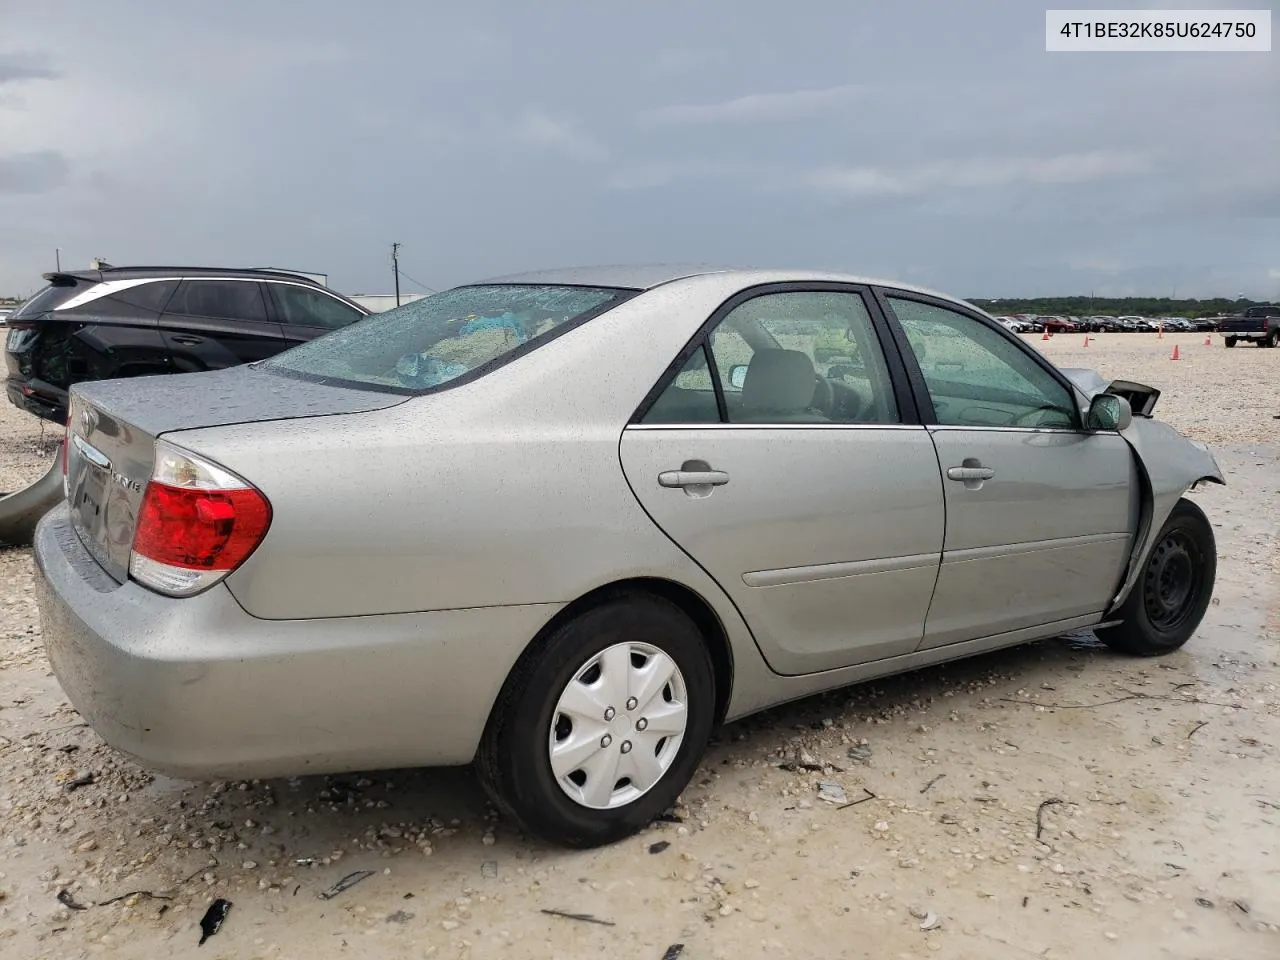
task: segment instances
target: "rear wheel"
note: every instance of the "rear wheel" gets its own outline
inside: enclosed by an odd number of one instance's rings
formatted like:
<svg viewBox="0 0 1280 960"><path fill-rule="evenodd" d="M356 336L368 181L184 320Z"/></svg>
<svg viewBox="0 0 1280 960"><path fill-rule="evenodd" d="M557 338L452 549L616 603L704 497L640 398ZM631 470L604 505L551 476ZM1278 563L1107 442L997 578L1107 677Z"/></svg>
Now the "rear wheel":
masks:
<svg viewBox="0 0 1280 960"><path fill-rule="evenodd" d="M1232 336L1227 336L1224 341L1227 348L1235 347L1237 342L1237 338Z"/></svg>
<svg viewBox="0 0 1280 960"><path fill-rule="evenodd" d="M642 830L674 802L694 774L709 737L715 714L715 677L709 652L696 625L675 604L647 593L607 600L555 629L515 667L494 709L475 763L480 779L498 806L528 831L552 842L582 848L613 842Z"/></svg>
<svg viewBox="0 0 1280 960"><path fill-rule="evenodd" d="M1099 638L1115 650L1137 656L1154 656L1171 652L1183 646L1198 627L1210 602L1216 574L1216 543L1210 523L1198 506L1186 499L1180 499L1159 533L1142 572L1131 593L1117 612L1121 624L1097 631Z"/></svg>
<svg viewBox="0 0 1280 960"><path fill-rule="evenodd" d="M1280 331L1272 331L1260 342L1260 346L1271 348L1275 348L1280 341Z"/></svg>

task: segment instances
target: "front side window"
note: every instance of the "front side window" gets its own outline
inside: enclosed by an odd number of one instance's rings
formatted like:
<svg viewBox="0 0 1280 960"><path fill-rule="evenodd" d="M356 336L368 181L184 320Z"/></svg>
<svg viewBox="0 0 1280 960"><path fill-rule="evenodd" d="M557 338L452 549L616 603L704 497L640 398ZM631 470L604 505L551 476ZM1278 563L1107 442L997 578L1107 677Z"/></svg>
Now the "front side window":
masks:
<svg viewBox="0 0 1280 960"><path fill-rule="evenodd" d="M939 424L966 426L1007 426L1077 428L1079 417L1070 391L1009 338L976 319L937 305L891 296L887 299L906 336L924 379Z"/></svg>
<svg viewBox="0 0 1280 960"><path fill-rule="evenodd" d="M729 423L898 423L898 412L884 358L863 299L858 293L831 291L791 291L759 295L735 307L711 331L708 340ZM701 422L693 413L704 415L709 406L704 398L694 411L686 382L693 371L686 368L666 390L646 416L645 422Z"/></svg>
<svg viewBox="0 0 1280 960"><path fill-rule="evenodd" d="M412 393L428 390L503 359L523 346L547 341L561 328L599 314L633 295L631 291L608 288L549 285L492 284L460 287L438 293L363 320L286 351L262 363L266 368L311 379L335 381L362 387Z"/></svg>
<svg viewBox="0 0 1280 960"><path fill-rule="evenodd" d="M266 322L266 312L259 284L255 281L223 280L184 280L166 307L166 313L197 317Z"/></svg>
<svg viewBox="0 0 1280 960"><path fill-rule="evenodd" d="M324 293L293 284L269 283L268 287L275 302L281 322L287 325L298 325L333 330L345 327L363 318L363 314L344 303Z"/></svg>

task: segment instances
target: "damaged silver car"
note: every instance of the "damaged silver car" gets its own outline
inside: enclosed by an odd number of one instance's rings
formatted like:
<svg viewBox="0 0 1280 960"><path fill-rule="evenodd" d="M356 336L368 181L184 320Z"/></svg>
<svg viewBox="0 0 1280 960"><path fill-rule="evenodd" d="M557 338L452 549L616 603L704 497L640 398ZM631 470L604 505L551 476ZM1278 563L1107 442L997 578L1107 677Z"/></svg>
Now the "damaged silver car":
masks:
<svg viewBox="0 0 1280 960"><path fill-rule="evenodd" d="M1197 629L1213 591L1216 557L1212 527L1186 491L1223 475L1207 450L1151 417L1156 390L1055 367L995 320L962 301L899 284L810 272L598 267L511 277L458 287L398 308L250 366L211 373L88 383L74 387L65 448L66 502L42 520L35 539L43 633L54 672L78 710L107 741L151 767L186 777L279 776L364 769L473 763L498 805L532 832L573 847L609 843L644 827L688 784L715 724L830 688L1089 627L1122 652L1153 656L1180 648Z"/></svg>

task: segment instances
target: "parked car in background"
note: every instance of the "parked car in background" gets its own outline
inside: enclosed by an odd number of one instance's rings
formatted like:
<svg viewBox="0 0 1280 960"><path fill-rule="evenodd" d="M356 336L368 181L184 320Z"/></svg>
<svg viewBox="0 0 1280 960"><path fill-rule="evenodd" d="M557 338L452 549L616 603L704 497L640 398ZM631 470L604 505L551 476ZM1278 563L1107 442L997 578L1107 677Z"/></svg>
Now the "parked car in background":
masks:
<svg viewBox="0 0 1280 960"><path fill-rule="evenodd" d="M824 273L608 267L506 277L438 293L263 361L215 373L74 385L65 443L67 499L35 531L36 593L49 663L80 715L109 743L154 767L188 777L252 777L472 763L496 804L532 834L581 848L641 831L673 803L697 769L713 726L792 699L883 675L1090 627L1114 649L1137 656L1170 653L1192 637L1211 599L1216 561L1213 527L1185 492L1199 482L1224 480L1210 452L1150 416L1158 390L1054 367L1032 346L965 302L916 288Z"/></svg>
<svg viewBox="0 0 1280 960"><path fill-rule="evenodd" d="M65 421L68 389L77 382L219 369L265 359L285 349L365 318L368 310L301 275L273 271L167 267L111 267L105 269L44 274L49 284L8 317L6 393L13 404L42 418L61 423Z"/></svg>
<svg viewBox="0 0 1280 960"><path fill-rule="evenodd" d="M1280 342L1280 305L1266 304L1253 306L1246 309L1239 315L1220 319L1217 326L1218 331L1224 338L1225 347L1233 347L1240 341L1252 342L1261 347L1275 348Z"/></svg>
<svg viewBox="0 0 1280 960"><path fill-rule="evenodd" d="M1073 321L1061 316L1042 316L1037 318L1041 326L1041 330L1046 330L1051 333L1076 332L1079 328Z"/></svg>

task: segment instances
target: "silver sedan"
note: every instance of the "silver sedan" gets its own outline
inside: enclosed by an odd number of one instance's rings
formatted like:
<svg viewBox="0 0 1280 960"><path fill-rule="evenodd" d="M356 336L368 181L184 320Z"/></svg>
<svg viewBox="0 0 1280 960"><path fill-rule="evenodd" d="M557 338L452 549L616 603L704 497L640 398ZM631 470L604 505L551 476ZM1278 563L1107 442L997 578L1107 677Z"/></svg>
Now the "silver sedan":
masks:
<svg viewBox="0 0 1280 960"><path fill-rule="evenodd" d="M531 832L574 847L611 842L644 827L673 802L694 773L714 724L820 691L1087 627L1124 653L1155 656L1181 647L1197 628L1212 594L1217 554L1209 521L1183 494L1202 481L1223 482L1210 453L1150 416L1158 390L1055 367L995 320L962 301L898 284L820 273L599 267L513 277L458 287L358 323L263 362L221 372L81 384L73 390L64 461L67 501L42 520L35 543L44 638L55 673L79 712L110 743L151 767L189 778L267 776L473 762L495 801Z"/></svg>

